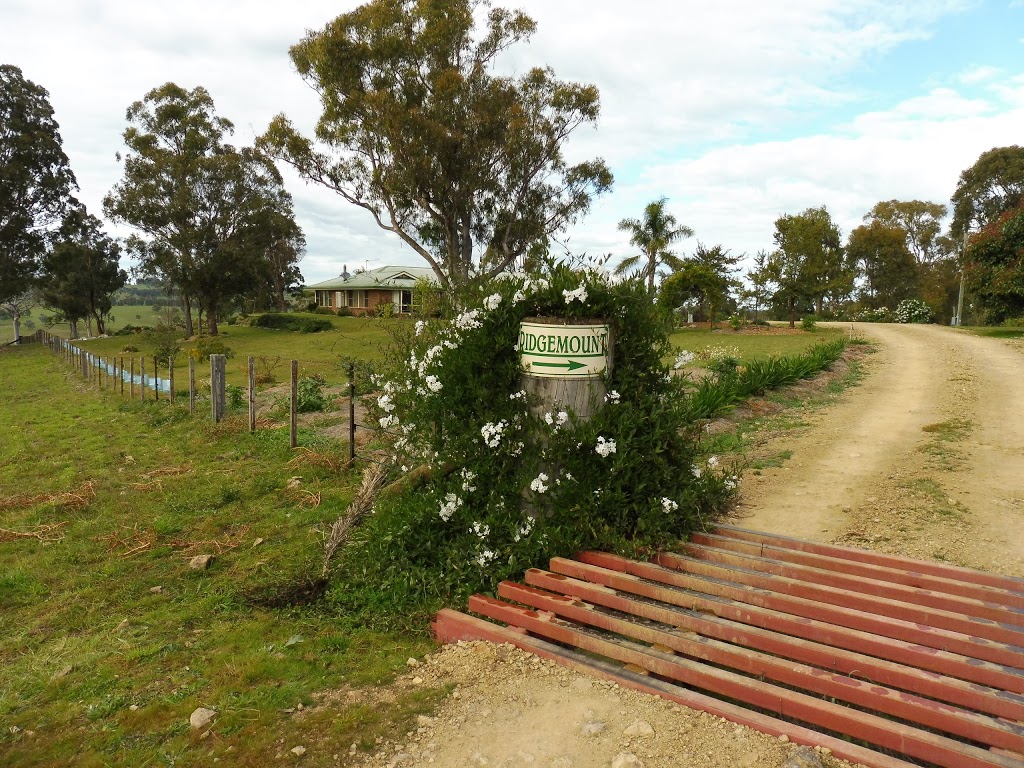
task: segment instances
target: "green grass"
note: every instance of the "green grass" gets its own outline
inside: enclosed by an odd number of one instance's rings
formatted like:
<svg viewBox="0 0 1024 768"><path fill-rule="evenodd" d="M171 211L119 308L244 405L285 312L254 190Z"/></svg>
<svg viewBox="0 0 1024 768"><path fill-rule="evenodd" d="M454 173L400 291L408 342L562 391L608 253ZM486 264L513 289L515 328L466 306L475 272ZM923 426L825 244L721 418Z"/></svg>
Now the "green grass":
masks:
<svg viewBox="0 0 1024 768"><path fill-rule="evenodd" d="M1024 337L1024 327L1004 327L998 326L994 327L978 326L964 328L975 335L987 337L1000 338L1020 338Z"/></svg>
<svg viewBox="0 0 1024 768"><path fill-rule="evenodd" d="M159 321L159 314L153 310L152 306L142 305L123 305L113 307L112 312L115 321L108 323L108 331L116 330L126 325L153 326ZM53 316L53 311L44 308L36 307L27 315L22 317L22 335L28 335L39 329L44 327L40 316ZM13 321L9 319L0 319L0 344L13 340ZM67 338L69 331L69 324L64 323L53 325L47 329L52 333ZM79 327L80 333L85 333L86 326L83 322ZM28 327L27 319L34 327Z"/></svg>
<svg viewBox="0 0 1024 768"><path fill-rule="evenodd" d="M301 743L311 749L304 763L324 766L355 741L367 749L378 735L393 738L409 729L409 719L432 708L442 691L403 692L386 708L342 697L329 706L315 707L319 692L348 688L359 689L389 681L411 656L420 656L432 646L425 636L377 632L325 612L315 601L322 532L350 501L355 477L309 466L291 468L286 429L249 433L238 416L215 426L161 403L134 404L84 386L42 346L0 352L3 406L0 410L0 529L28 534L52 525L48 542L0 533L0 762L5 766L204 765L277 766L276 753ZM212 738L203 740L189 730L188 715L199 705L219 711ZM285 487L293 475L301 475L304 489L321 494L319 507L303 507ZM191 570L187 562L196 553L218 554L209 571ZM301 719L284 711L301 703L308 709Z"/></svg>
<svg viewBox="0 0 1024 768"><path fill-rule="evenodd" d="M672 334L670 340L674 346L696 352L706 347L717 347L736 348L739 352L742 365L754 360L772 356L790 356L799 354L820 342L830 341L844 335L844 330L831 328L820 328L813 332L790 334L751 334L737 333L727 329L715 331L705 330L681 330ZM690 366L703 367L705 363L696 359Z"/></svg>

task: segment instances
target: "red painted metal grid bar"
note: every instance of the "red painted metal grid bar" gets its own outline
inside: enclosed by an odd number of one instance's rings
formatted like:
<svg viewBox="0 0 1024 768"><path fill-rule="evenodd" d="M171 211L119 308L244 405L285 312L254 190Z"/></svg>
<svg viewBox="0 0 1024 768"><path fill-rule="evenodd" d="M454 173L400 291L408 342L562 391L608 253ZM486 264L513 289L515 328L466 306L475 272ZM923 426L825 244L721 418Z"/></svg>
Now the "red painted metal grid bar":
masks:
<svg viewBox="0 0 1024 768"><path fill-rule="evenodd" d="M509 623L550 639L629 664L634 664L653 673L756 706L776 711L807 723L836 730L912 757L942 765L960 768L1021 768L1017 761L962 742L793 691L663 652L626 640L612 640L583 631L569 622L492 598L476 595L469 600L469 610L493 619Z"/></svg>
<svg viewBox="0 0 1024 768"><path fill-rule="evenodd" d="M738 644L858 678L902 689L960 706L1012 720L1024 720L1024 697L989 687L825 644L666 604L636 600L632 594L538 569L528 569L524 579L527 584L575 598L734 644ZM514 595L499 590L499 595L512 600ZM883 647L872 649L884 655Z"/></svg>
<svg viewBox="0 0 1024 768"><path fill-rule="evenodd" d="M891 659L895 661L1024 695L1024 673L1016 669L939 649L886 636L877 633L839 625L733 599L727 595L716 595L700 591L700 584L693 589L654 582L626 572L561 558L553 558L550 562L551 571L690 609L710 612L717 616L809 639L847 649Z"/></svg>
<svg viewBox="0 0 1024 768"><path fill-rule="evenodd" d="M795 724L786 722L659 679L633 673L609 662L587 656L526 634L518 628L501 626L458 612L446 609L439 612L433 626L436 639L443 643L480 639L498 643L509 643L523 650L554 661L569 668L615 682L623 687L655 695L696 710L703 711L774 736L786 735L794 744L826 747L838 758L873 768L916 768L911 763Z"/></svg>
<svg viewBox="0 0 1024 768"><path fill-rule="evenodd" d="M622 618L583 602L528 586L503 581L498 591L500 597L586 625L644 642L665 647L689 657L849 703L990 745L1013 750L1024 750L1024 728L1008 721L996 719L908 693L774 656L693 633L682 633Z"/></svg>
<svg viewBox="0 0 1024 768"><path fill-rule="evenodd" d="M790 563L759 556L717 549L713 547L692 543L686 549L686 554L695 559L728 567L755 570L761 573L894 600L988 620L1016 627L1024 642L1024 611L1012 608L1007 605L898 584L887 581L846 574L828 569Z"/></svg>
<svg viewBox="0 0 1024 768"><path fill-rule="evenodd" d="M923 573L919 571L868 564L839 557L818 554L735 538L705 533L693 533L690 538L691 542L720 550L724 550L828 570L834 572L891 582L952 595L958 595L1024 610L1024 592L1007 590Z"/></svg>
<svg viewBox="0 0 1024 768"><path fill-rule="evenodd" d="M938 650L943 650L1003 666L1011 673L1022 674L1016 665L1022 663L1020 649L929 626L780 593L772 591L671 570L658 565L640 562L605 553L588 552L577 555L580 561L666 584L733 599L747 604L779 611L902 640ZM557 558L551 560L551 570L573 576L578 574L561 570L573 561ZM1021 694L1024 690L1011 684L1008 689Z"/></svg>
<svg viewBox="0 0 1024 768"><path fill-rule="evenodd" d="M746 568L718 564L671 553L662 553L651 559L658 564L677 571L719 579L822 603L835 605L958 633L977 641L985 640L1004 645L1008 655L1004 662L1024 669L1024 628L990 620L851 590L811 583L804 580L768 574Z"/></svg>
<svg viewBox="0 0 1024 768"><path fill-rule="evenodd" d="M1024 578L1003 576L961 567L874 552L857 548L818 543L724 525L716 527L715 534L755 542L864 563L917 572L1017 592L1024 592Z"/></svg>

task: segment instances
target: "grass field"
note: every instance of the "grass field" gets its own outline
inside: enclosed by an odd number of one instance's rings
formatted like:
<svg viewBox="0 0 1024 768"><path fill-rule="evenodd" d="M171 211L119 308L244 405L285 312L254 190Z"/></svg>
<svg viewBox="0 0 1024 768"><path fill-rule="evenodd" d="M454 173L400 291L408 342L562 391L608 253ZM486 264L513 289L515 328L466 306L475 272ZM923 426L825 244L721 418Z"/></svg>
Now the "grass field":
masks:
<svg viewBox="0 0 1024 768"><path fill-rule="evenodd" d="M353 477L314 467L290 468L287 429L248 433L240 419L214 426L163 405L131 403L84 386L42 346L0 351L0 379L5 383L0 418L0 592L0 766L212 765L276 766L275 754L314 740L318 748L303 759L308 765L327 765L354 742L368 749L377 736L404 733L417 713L430 711L440 691L403 692L387 708L345 699L317 708L318 692L370 686L389 680L410 656L420 656L431 644L423 635L380 634L306 607L282 607L320 572L321 532L351 500ZM204 740L188 726L189 713L201 705L218 711L215 737ZM195 554L218 555L209 570L192 570L188 563ZM301 490L319 495L319 506L287 484L301 474ZM301 704L307 708L300 718L286 711ZM302 434L301 442L315 445L312 435Z"/></svg>
<svg viewBox="0 0 1024 768"><path fill-rule="evenodd" d="M819 342L830 341L844 334L844 330L820 327L813 332L781 333L739 333L728 330L684 330L673 333L670 338L673 346L696 352L709 347L736 348L743 365L755 359L776 355L787 356L799 354ZM696 366L704 365L699 359L691 365Z"/></svg>
<svg viewBox="0 0 1024 768"><path fill-rule="evenodd" d="M134 325L152 326L158 322L158 313L153 310L152 306L134 305L114 306L112 313L114 321L109 324L109 330L115 330L129 324ZM41 321L41 316L53 316L53 311L38 307L22 318L22 334L26 335L44 327ZM0 319L0 345L13 340L13 321L9 319ZM52 333L67 338L69 328L68 324L56 324L48 329ZM85 333L85 325L81 324L79 332ZM26 319L35 327L27 327Z"/></svg>
<svg viewBox="0 0 1024 768"><path fill-rule="evenodd" d="M965 329L977 335L996 338L1020 338L1024 337L1024 328L1020 327L1009 327L997 326L993 327L976 326L972 327L965 327Z"/></svg>

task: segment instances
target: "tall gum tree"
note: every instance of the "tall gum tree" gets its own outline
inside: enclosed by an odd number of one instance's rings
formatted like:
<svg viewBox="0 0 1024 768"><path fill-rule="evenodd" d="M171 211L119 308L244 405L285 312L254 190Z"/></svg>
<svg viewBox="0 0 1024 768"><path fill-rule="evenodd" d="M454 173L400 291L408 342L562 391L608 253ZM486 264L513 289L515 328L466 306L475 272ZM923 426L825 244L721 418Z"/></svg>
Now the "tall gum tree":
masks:
<svg viewBox="0 0 1024 768"><path fill-rule="evenodd" d="M77 185L62 145L62 141L47 90L25 78L18 66L0 65L0 302L22 303L12 301L30 288L41 257L46 250L46 231L60 220Z"/></svg>
<svg viewBox="0 0 1024 768"><path fill-rule="evenodd" d="M1004 212L1016 208L1024 199L1024 147L1014 145L1006 147L997 147L982 153L974 164L962 172L952 198L954 214L950 227L951 234L958 242L967 232L979 230L996 221Z"/></svg>
<svg viewBox="0 0 1024 768"><path fill-rule="evenodd" d="M299 75L319 94L323 109L312 139L300 134L284 115L275 117L258 146L293 166L304 179L331 189L347 202L365 209L382 229L394 233L431 266L443 287L452 291L472 281L482 282L507 269L535 244L568 227L588 210L593 196L609 190L613 177L600 158L569 166L562 153L566 141L577 128L597 123L600 97L595 86L558 81L549 68L534 68L517 77L494 74L496 58L514 44L529 40L537 25L522 12L490 7L481 0L372 0L308 35L289 52Z"/></svg>

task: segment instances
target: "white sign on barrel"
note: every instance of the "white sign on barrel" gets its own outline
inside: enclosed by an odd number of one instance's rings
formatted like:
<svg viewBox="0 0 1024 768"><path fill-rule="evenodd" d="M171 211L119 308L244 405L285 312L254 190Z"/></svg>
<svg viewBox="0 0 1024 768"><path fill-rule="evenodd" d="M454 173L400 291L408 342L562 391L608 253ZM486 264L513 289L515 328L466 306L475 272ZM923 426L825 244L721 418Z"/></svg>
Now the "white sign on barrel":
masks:
<svg viewBox="0 0 1024 768"><path fill-rule="evenodd" d="M599 375L607 366L609 326L605 325L562 325L522 322L518 343L523 371L533 376L548 377L587 377Z"/></svg>

